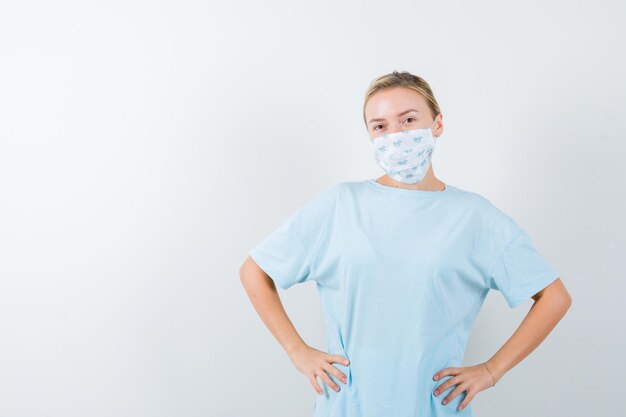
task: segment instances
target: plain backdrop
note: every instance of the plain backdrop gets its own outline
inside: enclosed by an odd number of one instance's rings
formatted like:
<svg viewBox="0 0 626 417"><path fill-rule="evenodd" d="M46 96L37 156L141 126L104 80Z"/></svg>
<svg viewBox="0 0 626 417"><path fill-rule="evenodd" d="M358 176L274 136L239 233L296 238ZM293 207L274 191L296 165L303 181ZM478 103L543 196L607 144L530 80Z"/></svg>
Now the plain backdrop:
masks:
<svg viewBox="0 0 626 417"><path fill-rule="evenodd" d="M382 176L370 153L361 113L365 90L374 78L394 70L413 72L429 81L442 108L444 129L433 157L434 172L442 181L483 195L516 220L526 230L541 253L559 272L574 301L567 315L538 349L472 402L476 417L625 416L620 384L625 370L626 210L626 86L625 7L622 1L426 2L396 1L74 1L53 1L3 1L0 5L0 417L260 417L311 416L316 393L256 315L237 273L249 250L299 207L335 183ZM463 362L468 365L487 360L514 331L533 301L510 310L500 293L491 291L474 325ZM309 282L280 293L289 315L306 342L320 349L326 344L316 286Z"/></svg>

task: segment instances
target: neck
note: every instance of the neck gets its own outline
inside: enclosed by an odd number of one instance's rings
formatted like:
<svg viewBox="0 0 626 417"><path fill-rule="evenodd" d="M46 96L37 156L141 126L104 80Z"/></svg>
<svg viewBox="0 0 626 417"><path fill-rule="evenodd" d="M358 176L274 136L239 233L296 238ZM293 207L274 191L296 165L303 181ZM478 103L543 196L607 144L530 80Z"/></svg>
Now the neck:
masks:
<svg viewBox="0 0 626 417"><path fill-rule="evenodd" d="M408 184L395 180L387 175L386 174L376 179L376 182L385 185L393 187L413 190L432 191L443 191L445 188L445 183L436 178L432 173L430 168L427 174L421 181L414 184Z"/></svg>

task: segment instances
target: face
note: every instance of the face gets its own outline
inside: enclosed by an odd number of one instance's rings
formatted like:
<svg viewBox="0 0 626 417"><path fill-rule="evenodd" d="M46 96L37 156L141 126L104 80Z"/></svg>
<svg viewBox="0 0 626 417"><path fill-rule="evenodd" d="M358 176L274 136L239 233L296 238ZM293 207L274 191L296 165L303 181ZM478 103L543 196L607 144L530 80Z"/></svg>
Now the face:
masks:
<svg viewBox="0 0 626 417"><path fill-rule="evenodd" d="M407 130L432 127L433 136L439 136L443 132L442 117L440 113L435 124L426 100L422 95L415 91L404 87L394 87L381 90L370 98L365 107L365 117L370 140L382 135Z"/></svg>

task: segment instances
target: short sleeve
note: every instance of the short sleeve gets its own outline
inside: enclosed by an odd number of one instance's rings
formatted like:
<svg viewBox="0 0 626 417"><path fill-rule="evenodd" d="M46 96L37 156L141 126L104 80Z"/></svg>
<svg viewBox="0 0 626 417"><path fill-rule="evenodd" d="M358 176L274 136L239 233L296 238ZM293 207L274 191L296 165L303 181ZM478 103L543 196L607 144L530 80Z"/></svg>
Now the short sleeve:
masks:
<svg viewBox="0 0 626 417"><path fill-rule="evenodd" d="M329 188L299 208L272 232L252 249L249 254L254 260L275 282L278 286L285 290L297 283L301 283L311 280L320 283L324 281L322 274L317 274L316 266L325 255L335 222L335 216L338 210L338 203L341 193L349 190L349 183L339 183Z"/></svg>
<svg viewBox="0 0 626 417"><path fill-rule="evenodd" d="M249 254L254 260L275 282L278 286L285 290L297 283L305 282L312 277L311 253L295 226L295 216L299 213L295 213L286 220L251 250Z"/></svg>
<svg viewBox="0 0 626 417"><path fill-rule="evenodd" d="M522 229L506 247L497 260L489 275L490 287L500 291L505 298L510 308L514 308L540 291L557 279L559 275L537 250L526 233Z"/></svg>

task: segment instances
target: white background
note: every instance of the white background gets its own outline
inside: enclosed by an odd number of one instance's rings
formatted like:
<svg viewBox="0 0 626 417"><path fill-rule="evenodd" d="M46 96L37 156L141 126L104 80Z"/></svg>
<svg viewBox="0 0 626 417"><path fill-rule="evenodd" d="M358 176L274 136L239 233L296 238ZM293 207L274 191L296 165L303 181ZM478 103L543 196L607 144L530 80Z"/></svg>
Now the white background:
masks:
<svg viewBox="0 0 626 417"><path fill-rule="evenodd" d="M361 113L364 95L371 79L394 70L409 71L427 79L441 104L445 129L432 160L435 173L442 181L483 195L519 222L548 261L558 269L574 301L567 315L539 348L502 378L497 387L479 393L472 403L476 417L616 416L624 409L622 391L626 273L626 194L625 7L622 1L426 2L392 1L381 2L63 1L5 1L0 4L0 417L158 416L285 417L310 415L316 395L305 376L297 371L257 316L239 280L238 270L249 250L301 205L337 182L382 176L371 156ZM474 325L464 362L468 365L487 360L513 332L532 302L510 310L499 292L490 293ZM287 310L305 341L319 349L327 345L315 285L303 284L281 294Z"/></svg>

